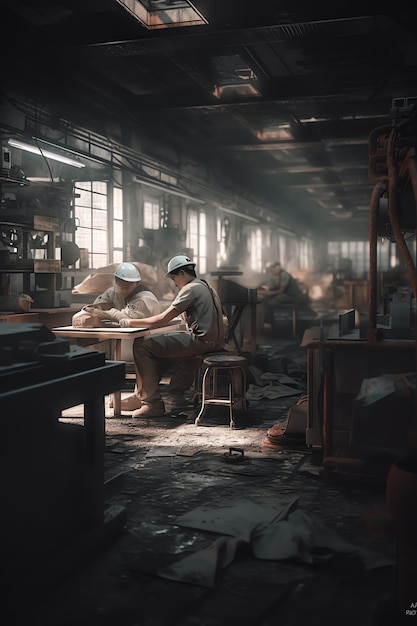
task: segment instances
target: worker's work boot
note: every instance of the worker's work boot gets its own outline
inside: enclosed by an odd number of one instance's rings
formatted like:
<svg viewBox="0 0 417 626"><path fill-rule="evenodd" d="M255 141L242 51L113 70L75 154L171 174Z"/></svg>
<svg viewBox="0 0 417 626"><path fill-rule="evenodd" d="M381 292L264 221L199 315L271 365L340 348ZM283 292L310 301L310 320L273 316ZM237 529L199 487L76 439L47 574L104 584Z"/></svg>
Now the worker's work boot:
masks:
<svg viewBox="0 0 417 626"><path fill-rule="evenodd" d="M192 408L192 401L187 399L184 393L170 393L165 399L169 409L172 411L186 410L187 409Z"/></svg>
<svg viewBox="0 0 417 626"><path fill-rule="evenodd" d="M143 403L141 407L133 412L132 417L136 418L147 417L156 417L165 415L165 406L163 401L161 400L155 402L146 404Z"/></svg>
<svg viewBox="0 0 417 626"><path fill-rule="evenodd" d="M121 410L124 411L134 411L142 406L142 403L140 398L134 394L132 394L126 398L121 400Z"/></svg>

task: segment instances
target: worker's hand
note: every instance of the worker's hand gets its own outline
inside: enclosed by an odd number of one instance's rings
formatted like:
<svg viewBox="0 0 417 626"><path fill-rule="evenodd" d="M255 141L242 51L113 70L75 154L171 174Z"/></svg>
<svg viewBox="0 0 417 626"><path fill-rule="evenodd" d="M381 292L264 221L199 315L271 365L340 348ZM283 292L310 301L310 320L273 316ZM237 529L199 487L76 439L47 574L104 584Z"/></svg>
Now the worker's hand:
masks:
<svg viewBox="0 0 417 626"><path fill-rule="evenodd" d="M128 318L123 318L119 321L120 327L129 328L130 326L130 319Z"/></svg>
<svg viewBox="0 0 417 626"><path fill-rule="evenodd" d="M75 328L94 328L102 326L102 321L96 316L82 309L73 315L72 320L72 326Z"/></svg>
<svg viewBox="0 0 417 626"><path fill-rule="evenodd" d="M108 319L108 313L100 308L93 305L88 305L84 307L83 306L83 310L88 313L97 317L100 319Z"/></svg>

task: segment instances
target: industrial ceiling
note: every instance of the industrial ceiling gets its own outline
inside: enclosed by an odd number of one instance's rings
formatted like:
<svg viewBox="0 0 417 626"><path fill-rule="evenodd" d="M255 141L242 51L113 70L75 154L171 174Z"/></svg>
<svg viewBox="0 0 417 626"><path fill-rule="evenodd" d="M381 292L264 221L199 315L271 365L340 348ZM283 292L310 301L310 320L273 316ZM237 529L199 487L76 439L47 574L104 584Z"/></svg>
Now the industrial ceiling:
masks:
<svg viewBox="0 0 417 626"><path fill-rule="evenodd" d="M414 106L417 98L417 8L388 6L387 12L375 12L374 2L344 1L330 5L284 0L144 0L142 9L137 0L37 0L10 0L1 2L3 34L7 33L13 52L2 57L3 84L47 95L68 110L101 113L119 110L129 119L200 153L209 162L221 163L236 188L262 199L276 212L296 214L314 230L328 228L330 232L366 233L373 182L368 171L368 135L375 127L392 124L402 107Z"/></svg>

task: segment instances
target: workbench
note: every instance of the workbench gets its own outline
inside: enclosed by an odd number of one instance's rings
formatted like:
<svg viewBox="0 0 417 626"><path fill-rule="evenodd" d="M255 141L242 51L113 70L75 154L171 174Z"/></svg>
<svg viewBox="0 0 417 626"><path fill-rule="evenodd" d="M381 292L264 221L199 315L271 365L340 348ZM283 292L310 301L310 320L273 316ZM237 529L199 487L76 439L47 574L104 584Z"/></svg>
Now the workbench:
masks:
<svg viewBox="0 0 417 626"><path fill-rule="evenodd" d="M19 313L11 312L0 312L0 323L39 323L39 315L35 312Z"/></svg>
<svg viewBox="0 0 417 626"><path fill-rule="evenodd" d="M377 459L381 440L385 440L386 451L392 448L393 456L400 451L395 449L396 443L401 439L395 429L404 428L405 421L398 414L401 404L388 415L381 412L374 443L364 446L355 444L352 431L355 401L364 379L373 378L383 375L415 372L416 352L416 344L414 340L387 340L370 342L366 340L327 340L313 341L307 345L308 368L307 374L308 392L308 422L306 436L307 445L322 447L324 472L328 477L332 469L371 469L376 466L372 459ZM366 454L361 455L361 450Z"/></svg>
<svg viewBox="0 0 417 626"><path fill-rule="evenodd" d="M69 354L52 354L38 363L25 363L1 368L5 380L0 397L2 410L1 431L2 451L0 457L2 512L0 520L0 532L2 539L2 563L4 571L0 603L5 611L13 611L14 602L22 602L22 592L26 601L80 564L104 543L121 532L126 522L125 508L107 504L104 475L105 424L104 396L120 388L124 381L124 366L120 363L106 361L100 352L76 348ZM77 405L84 405L84 424L73 424L61 421L61 411Z"/></svg>
<svg viewBox="0 0 417 626"><path fill-rule="evenodd" d="M183 330L185 327L184 323L178 320L173 320L171 324L156 329L140 328L121 328L113 327L81 328L69 326L58 327L51 329L56 336L68 339L73 344L83 346L89 346L98 344L104 342L109 342L110 348L111 360L121 362L125 367L125 363L122 359L122 340L128 339L133 340L139 337L144 337L151 334L156 334L179 330ZM121 391L119 389L113 392L113 407L114 415L117 416L121 414Z"/></svg>
<svg viewBox="0 0 417 626"><path fill-rule="evenodd" d="M225 339L226 343L232 342L240 356L244 350L246 342L250 353L255 356L257 341L257 331L256 308L259 301L235 301L223 304L223 311L227 318L229 325ZM249 336L245 343L245 334L247 322L245 315L249 311Z"/></svg>
<svg viewBox="0 0 417 626"><path fill-rule="evenodd" d="M232 280L228 280L226 276L240 276L244 274L241 270L226 269L222 269L211 272L210 276L218 278L217 282L214 286L218 294L222 304L223 313L228 318L228 327L225 339L227 343L233 343L239 355L241 355L246 344L251 354L255 355L257 342L257 306L259 302L257 298L257 290L248 288ZM250 313L249 325L246 317L246 313ZM249 337L246 338L247 330L249 330Z"/></svg>
<svg viewBox="0 0 417 626"><path fill-rule="evenodd" d="M68 307L44 308L40 308L32 307L30 312L38 314L38 321L46 326L50 329L57 326L62 326L71 324L73 315L79 311L83 306L83 304L72 304Z"/></svg>

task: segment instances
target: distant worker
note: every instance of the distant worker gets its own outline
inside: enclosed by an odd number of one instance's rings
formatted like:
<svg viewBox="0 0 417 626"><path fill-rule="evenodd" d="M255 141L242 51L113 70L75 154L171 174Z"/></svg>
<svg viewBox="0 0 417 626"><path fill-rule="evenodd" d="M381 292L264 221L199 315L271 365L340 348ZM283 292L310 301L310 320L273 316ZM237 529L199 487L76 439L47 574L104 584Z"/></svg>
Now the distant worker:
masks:
<svg viewBox="0 0 417 626"><path fill-rule="evenodd" d="M263 300L264 308L264 327L272 327L274 320L274 311L289 304L292 304L298 307L302 307L309 306L309 298L301 289L297 281L288 271L284 270L279 262L273 262L266 265L268 276L258 288L259 294Z"/></svg>

